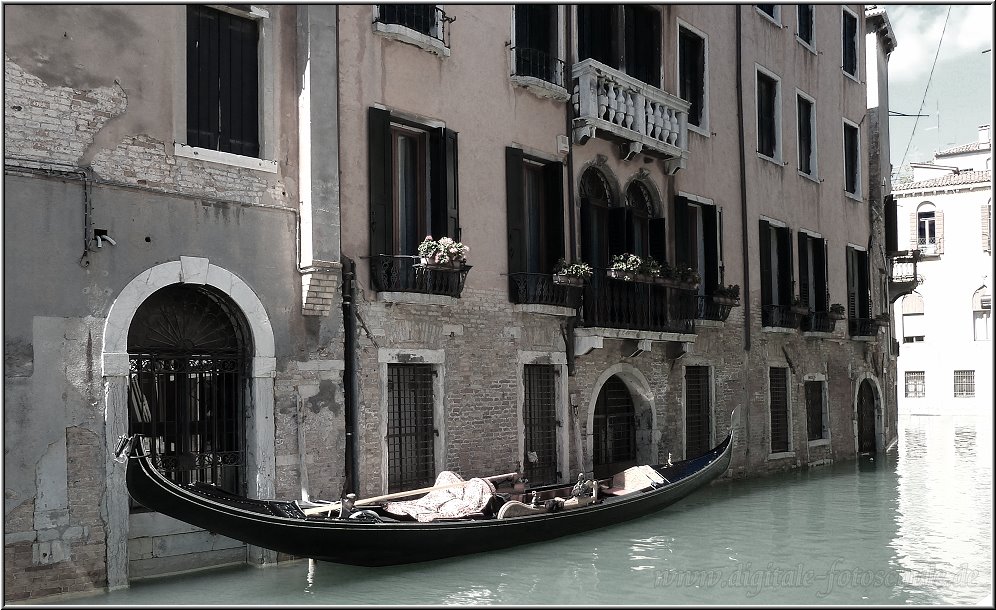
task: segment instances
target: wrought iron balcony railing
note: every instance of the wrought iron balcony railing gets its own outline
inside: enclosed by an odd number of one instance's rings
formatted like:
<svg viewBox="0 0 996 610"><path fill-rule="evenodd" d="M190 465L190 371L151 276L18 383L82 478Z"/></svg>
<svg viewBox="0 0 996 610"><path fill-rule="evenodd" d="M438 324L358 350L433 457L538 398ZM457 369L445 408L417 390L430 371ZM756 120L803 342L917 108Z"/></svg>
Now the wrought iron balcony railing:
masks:
<svg viewBox="0 0 996 610"><path fill-rule="evenodd" d="M531 304L556 306L576 309L581 305L582 286L573 286L554 283L552 274L530 273L509 273L510 299L516 304Z"/></svg>
<svg viewBox="0 0 996 610"><path fill-rule="evenodd" d="M449 48L449 33L446 24L452 22L455 18L448 17L445 12L435 5L411 4L379 4L375 22L390 25L396 25L404 27L439 41L446 47Z"/></svg>
<svg viewBox="0 0 996 610"><path fill-rule="evenodd" d="M875 319L865 318L848 318L848 332L851 337L873 337L877 336L879 325Z"/></svg>
<svg viewBox="0 0 996 610"><path fill-rule="evenodd" d="M418 263L419 257L407 255L379 255L371 258L371 269L374 288L380 292L404 292L430 294L459 298L464 287L466 276L472 266L466 265L451 268L431 266L424 266Z"/></svg>
<svg viewBox="0 0 996 610"><path fill-rule="evenodd" d="M511 47L514 59L512 76L535 78L560 87L565 87L564 68L564 61L544 50L525 47Z"/></svg>
<svg viewBox="0 0 996 610"><path fill-rule="evenodd" d="M661 285L607 277L604 270L597 270L584 288L580 324L585 327L598 327L689 334L695 332L696 302L695 296L686 290Z"/></svg>
<svg viewBox="0 0 996 610"><path fill-rule="evenodd" d="M657 153L667 158L665 168L671 175L684 166L688 155L688 111L691 103L592 59L586 59L574 65L572 72L572 101L575 113L573 135L576 142L583 143L598 132L604 132L607 137L621 142L624 159L630 159L644 151Z"/></svg>
<svg viewBox="0 0 996 610"><path fill-rule="evenodd" d="M934 237L929 237L927 238L918 238L917 243L917 248L923 255L932 255L937 253L937 239Z"/></svg>
<svg viewBox="0 0 996 610"><path fill-rule="evenodd" d="M697 303L696 318L705 320L726 321L734 305L723 303L718 303L714 301L712 296L706 295L695 296Z"/></svg>
<svg viewBox="0 0 996 610"><path fill-rule="evenodd" d="M800 314L796 313L790 305L764 305L762 308L762 326L769 327L798 328L799 322Z"/></svg>
<svg viewBox="0 0 996 610"><path fill-rule="evenodd" d="M801 330L809 332L816 332L831 333L835 330L837 318L831 317L828 311L815 311L801 317Z"/></svg>

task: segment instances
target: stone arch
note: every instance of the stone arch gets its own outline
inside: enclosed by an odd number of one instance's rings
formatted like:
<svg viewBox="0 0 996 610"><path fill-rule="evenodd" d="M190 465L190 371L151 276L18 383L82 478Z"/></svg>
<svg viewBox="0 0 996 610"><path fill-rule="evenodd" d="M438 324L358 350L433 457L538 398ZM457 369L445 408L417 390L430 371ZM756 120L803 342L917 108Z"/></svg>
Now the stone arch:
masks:
<svg viewBox="0 0 996 610"><path fill-rule="evenodd" d="M140 273L123 288L109 308L103 331L102 370L104 395L107 533L107 569L109 590L128 586L128 534L129 520L128 495L125 480L125 465L114 461L113 449L118 437L126 433L128 424L127 393L129 367L128 332L138 307L156 291L171 284L184 283L210 286L227 296L241 311L250 330L253 350L250 371L252 408L246 411L246 471L256 476L247 482L250 497L272 497L274 491L275 459L273 414L275 358L273 331L264 306L256 294L243 280L227 269L211 264L207 258L179 256L179 260L159 264ZM275 561L275 553L250 546L250 560L259 563Z"/></svg>
<svg viewBox="0 0 996 610"><path fill-rule="evenodd" d="M578 173L577 193L579 194L578 200L579 204L582 198L581 194L583 190L582 184L586 178L586 174L592 172L599 177L604 185L608 195L609 205L611 207L623 205L622 200L623 200L619 185L620 181L613 171L606 165L601 156L596 156L596 159L583 165Z"/></svg>
<svg viewBox="0 0 996 610"><path fill-rule="evenodd" d="M876 377L870 373L863 373L856 378L854 386L853 405L855 455L862 453L862 433L874 434L874 449L866 448L866 451L872 451L877 454L884 450L884 418L885 414L882 389ZM871 393L871 422L864 421L860 412L863 390ZM871 427L863 430L862 425Z"/></svg>
<svg viewBox="0 0 996 610"><path fill-rule="evenodd" d="M594 436L593 430L595 411L598 397L605 383L613 376L619 377L629 390L633 400L636 418L637 436L637 459L639 463L653 464L658 462L658 449L661 433L657 420L656 403L650 383L639 369L627 363L618 363L606 369L598 378L593 386L586 413L586 432L584 441L586 446L586 463L583 470L590 473L593 469ZM645 424L649 422L649 429Z"/></svg>
<svg viewBox="0 0 996 610"><path fill-rule="evenodd" d="M655 183L651 180L649 171L643 168L627 180L622 191L628 203L630 189L634 187L640 187L644 189L649 200L650 208L648 211L650 218L663 218L665 215L663 201L660 191Z"/></svg>

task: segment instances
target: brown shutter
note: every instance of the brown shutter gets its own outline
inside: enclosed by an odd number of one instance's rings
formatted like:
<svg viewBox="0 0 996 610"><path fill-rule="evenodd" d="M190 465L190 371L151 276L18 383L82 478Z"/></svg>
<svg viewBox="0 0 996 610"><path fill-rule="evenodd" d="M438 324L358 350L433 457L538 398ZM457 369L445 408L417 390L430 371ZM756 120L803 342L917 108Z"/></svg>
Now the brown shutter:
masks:
<svg viewBox="0 0 996 610"><path fill-rule="evenodd" d="M218 86L219 52L218 25L219 11L206 7L195 5L187 7L187 145L214 150L217 149L219 91Z"/></svg>
<svg viewBox="0 0 996 610"><path fill-rule="evenodd" d="M522 151L516 148L506 147L506 216L508 243L508 274L525 272L526 268L525 212L523 194L523 162ZM514 282L510 277L510 290L514 290Z"/></svg>
<svg viewBox="0 0 996 610"><path fill-rule="evenodd" d="M369 207L369 222L370 256L393 253L392 174L392 168L390 132L390 112L370 106L368 116Z"/></svg>
<svg viewBox="0 0 996 610"><path fill-rule="evenodd" d="M944 215L942 210L935 210L935 224L936 246L936 254L943 254L944 238Z"/></svg>
<svg viewBox="0 0 996 610"><path fill-rule="evenodd" d="M815 304L809 302L809 287L811 279L808 275L808 255L807 248L809 236L801 231L797 233L798 241L799 281L799 295L802 303L808 306L814 306Z"/></svg>
<svg viewBox="0 0 996 610"><path fill-rule="evenodd" d="M762 306L768 305L772 304L772 275L770 249L770 224L762 218L759 222L759 254L760 258L761 302Z"/></svg>
<svg viewBox="0 0 996 610"><path fill-rule="evenodd" d="M910 231L909 236L910 239L909 244L909 250L915 250L919 249L918 242L918 232L917 215L915 211L910 213L909 219L910 217L909 227Z"/></svg>
<svg viewBox="0 0 996 610"><path fill-rule="evenodd" d="M991 236L990 232L991 220L991 203L985 203L981 205L981 234L982 248L984 252L991 253Z"/></svg>

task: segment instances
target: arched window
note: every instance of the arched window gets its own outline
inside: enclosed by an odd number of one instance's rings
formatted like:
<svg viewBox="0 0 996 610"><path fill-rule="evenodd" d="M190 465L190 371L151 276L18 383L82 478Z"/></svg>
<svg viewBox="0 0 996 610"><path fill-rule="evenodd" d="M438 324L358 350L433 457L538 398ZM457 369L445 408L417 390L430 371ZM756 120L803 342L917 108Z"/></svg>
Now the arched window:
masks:
<svg viewBox="0 0 996 610"><path fill-rule="evenodd" d="M612 191L604 174L596 168L589 168L582 174L579 191L581 208L581 239L583 260L595 267L607 268L610 257L610 249L607 230L609 219L609 209L613 206Z"/></svg>
<svg viewBox="0 0 996 610"><path fill-rule="evenodd" d="M974 293L973 298L973 325L974 339L977 341L986 341L991 340L992 336L991 307L991 294L988 286L983 286Z"/></svg>
<svg viewBox="0 0 996 610"><path fill-rule="evenodd" d="M596 479L609 476L636 464L636 427L635 408L631 393L625 383L617 376L612 376L603 384L596 401L593 423L594 446L593 465Z"/></svg>
<svg viewBox="0 0 996 610"><path fill-rule="evenodd" d="M251 348L251 336L245 319L228 298L212 288L185 284L174 284L159 290L148 297L136 311L128 333L129 373L129 428L131 433L141 433L150 439L150 447L155 463L168 477L179 483L203 482L215 484L227 491L245 494L245 404Z"/></svg>
<svg viewBox="0 0 996 610"><path fill-rule="evenodd" d="M943 212L937 209L932 202L928 201L920 204L915 212L910 214L910 237L911 249L918 249L923 254L928 255L943 254Z"/></svg>
<svg viewBox="0 0 996 610"><path fill-rule="evenodd" d="M902 303L902 323L903 343L923 342L925 338L925 334L926 326L924 314L924 301L922 296L916 293L904 296Z"/></svg>

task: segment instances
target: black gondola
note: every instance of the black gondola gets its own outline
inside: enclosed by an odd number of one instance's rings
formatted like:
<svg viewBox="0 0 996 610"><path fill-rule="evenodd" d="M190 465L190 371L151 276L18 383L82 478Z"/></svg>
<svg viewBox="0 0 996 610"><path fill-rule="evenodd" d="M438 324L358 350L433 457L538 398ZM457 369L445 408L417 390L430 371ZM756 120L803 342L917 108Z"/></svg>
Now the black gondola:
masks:
<svg viewBox="0 0 996 610"><path fill-rule="evenodd" d="M641 471L650 475L647 487L612 489L619 476L597 481L596 499L588 498L589 504L564 510L564 499L571 495L572 486L548 485L513 494L501 494L515 511L503 510L491 515L427 522L399 520L377 507L366 507L348 519L348 511L331 510L339 504L253 499L234 495L205 484L178 485L159 473L138 434L122 444L133 454L128 458L127 485L132 498L146 507L207 530L257 546L301 557L352 565L379 566L418 562L515 546L591 530L653 513L675 502L723 474L730 464L737 417L734 411L730 433L718 446L698 457ZM519 502L532 497L533 505Z"/></svg>

